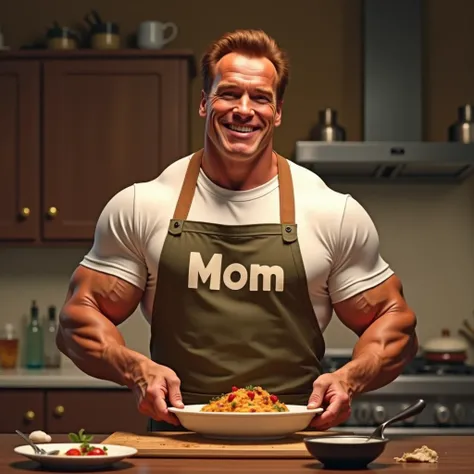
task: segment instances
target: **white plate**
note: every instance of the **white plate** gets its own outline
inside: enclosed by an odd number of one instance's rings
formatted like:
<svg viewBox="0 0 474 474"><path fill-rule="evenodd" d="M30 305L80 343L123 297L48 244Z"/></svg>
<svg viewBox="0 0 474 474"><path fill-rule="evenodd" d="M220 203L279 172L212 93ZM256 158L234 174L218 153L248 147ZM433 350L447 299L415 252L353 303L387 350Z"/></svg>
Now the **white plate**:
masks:
<svg viewBox="0 0 474 474"><path fill-rule="evenodd" d="M60 454L56 455L43 455L35 454L33 448L28 445L22 445L14 448L15 453L22 455L30 459L38 462L42 465L47 468L69 470L88 470L104 468L125 458L132 456L137 453L136 449L131 447L125 446L94 443L90 443L95 447L107 447L108 455L96 456L67 456L63 454L71 448L77 448L81 445L77 443L45 443L43 444L36 444L47 451L60 450Z"/></svg>
<svg viewBox="0 0 474 474"><path fill-rule="evenodd" d="M185 428L211 438L240 439L275 439L284 437L307 428L315 414L323 412L322 408L309 410L306 406L294 405L286 405L290 412L256 412L252 413L230 412L201 412L202 404L188 405L181 409L173 407L168 408L170 412L174 413Z"/></svg>

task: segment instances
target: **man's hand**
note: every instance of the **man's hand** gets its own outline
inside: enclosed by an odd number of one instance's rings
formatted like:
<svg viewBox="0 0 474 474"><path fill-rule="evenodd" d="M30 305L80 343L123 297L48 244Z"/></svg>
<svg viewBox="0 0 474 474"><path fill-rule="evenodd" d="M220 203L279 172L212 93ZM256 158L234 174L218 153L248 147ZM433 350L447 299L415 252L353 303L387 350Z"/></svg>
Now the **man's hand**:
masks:
<svg viewBox="0 0 474 474"><path fill-rule="evenodd" d="M177 408L183 408L182 396L180 390L180 380L175 372L166 366L160 365L150 360L142 360L133 372L132 376L135 381L131 388L137 401L138 410L143 414L152 418L158 421L164 421L176 426L180 425L177 417L168 411L166 399L170 401L171 405Z"/></svg>
<svg viewBox="0 0 474 474"><path fill-rule="evenodd" d="M351 413L351 397L347 386L341 378L334 374L327 373L318 377L313 384L313 390L308 402L308 409L323 407L326 410L320 415L316 415L311 422L310 426L322 431L341 424L349 418Z"/></svg>
<svg viewBox="0 0 474 474"><path fill-rule="evenodd" d="M313 385L313 390L308 403L308 408L324 407L325 412L315 417L311 425L318 429L324 430L342 423L350 417L350 402L353 396L379 388L391 382L402 372L403 368L416 354L418 346L416 331L416 318L414 313L408 306L404 298L401 282L395 275L382 283L353 297L334 305L334 310L344 325L353 330L360 338L354 347L352 360L331 374L324 374L317 378Z"/></svg>

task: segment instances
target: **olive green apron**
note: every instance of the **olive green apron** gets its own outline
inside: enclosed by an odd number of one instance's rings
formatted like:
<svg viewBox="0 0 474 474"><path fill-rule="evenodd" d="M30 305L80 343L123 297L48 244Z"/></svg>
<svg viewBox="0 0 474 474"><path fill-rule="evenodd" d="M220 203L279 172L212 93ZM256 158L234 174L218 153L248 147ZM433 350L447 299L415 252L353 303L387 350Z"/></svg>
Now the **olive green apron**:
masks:
<svg viewBox="0 0 474 474"><path fill-rule="evenodd" d="M280 224L225 225L187 220L200 171L203 150L199 150L190 160L173 217L170 222L160 258L157 284L152 316L150 350L152 360L175 371L181 381L181 391L184 404L206 403L213 397L231 391L232 386L259 385L278 396L285 403L306 404L312 391L312 384L321 372L320 362L325 350L324 340L315 316L308 292L306 276L297 236L292 178L287 160L277 155L280 202ZM177 429L166 423L150 420L149 430Z"/></svg>

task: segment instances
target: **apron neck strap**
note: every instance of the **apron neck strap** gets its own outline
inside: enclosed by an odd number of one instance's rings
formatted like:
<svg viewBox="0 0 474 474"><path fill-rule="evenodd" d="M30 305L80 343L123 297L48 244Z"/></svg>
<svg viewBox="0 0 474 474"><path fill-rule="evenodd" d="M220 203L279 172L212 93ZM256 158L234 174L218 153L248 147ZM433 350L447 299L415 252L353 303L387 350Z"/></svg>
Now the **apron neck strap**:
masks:
<svg viewBox="0 0 474 474"><path fill-rule="evenodd" d="M277 154L279 188L280 204L280 223L284 224L295 225L295 213L294 190L290 168L287 160L281 156Z"/></svg>
<svg viewBox="0 0 474 474"><path fill-rule="evenodd" d="M186 220L191 206L200 170L202 158L205 150L201 149L192 156L188 165L182 186L173 217L174 220Z"/></svg>
<svg viewBox="0 0 474 474"><path fill-rule="evenodd" d="M191 206L201 166L204 150L202 149L192 155L189 163L175 210L173 220L186 220ZM295 216L294 193L291 172L287 160L281 156L277 154L278 177L279 181L280 211L280 218L281 224L291 225L295 224Z"/></svg>

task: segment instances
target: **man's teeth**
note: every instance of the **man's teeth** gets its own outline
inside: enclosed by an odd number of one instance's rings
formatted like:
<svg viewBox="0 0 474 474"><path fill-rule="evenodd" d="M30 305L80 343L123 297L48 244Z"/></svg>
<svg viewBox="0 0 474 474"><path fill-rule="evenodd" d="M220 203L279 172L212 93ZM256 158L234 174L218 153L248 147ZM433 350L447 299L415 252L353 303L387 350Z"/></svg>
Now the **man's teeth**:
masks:
<svg viewBox="0 0 474 474"><path fill-rule="evenodd" d="M253 127L239 126L230 124L229 123L228 128L234 131L246 133L247 132L251 132L253 131Z"/></svg>

